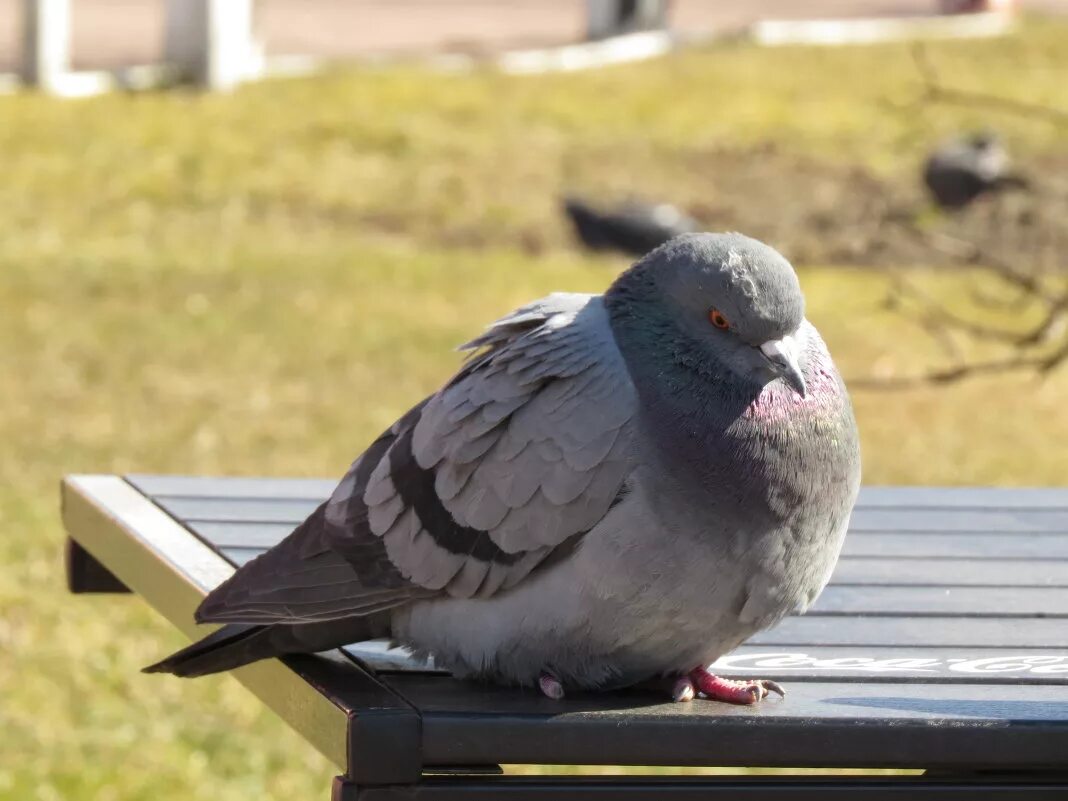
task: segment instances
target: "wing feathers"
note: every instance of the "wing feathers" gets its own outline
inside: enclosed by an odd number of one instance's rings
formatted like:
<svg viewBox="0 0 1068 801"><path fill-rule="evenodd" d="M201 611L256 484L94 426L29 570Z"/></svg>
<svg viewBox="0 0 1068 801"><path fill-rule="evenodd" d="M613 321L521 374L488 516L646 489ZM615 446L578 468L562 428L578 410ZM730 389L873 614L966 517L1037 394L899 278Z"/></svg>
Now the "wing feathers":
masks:
<svg viewBox="0 0 1068 801"><path fill-rule="evenodd" d="M630 469L628 427L636 407L635 392L612 336L601 298L556 294L522 308L500 320L464 348L477 351L445 387L402 417L357 460L327 503L275 549L249 563L206 599L199 612L202 620L255 622L328 620L340 616L368 614L444 593L456 597L490 596L519 582L542 562L565 557L612 506Z"/></svg>

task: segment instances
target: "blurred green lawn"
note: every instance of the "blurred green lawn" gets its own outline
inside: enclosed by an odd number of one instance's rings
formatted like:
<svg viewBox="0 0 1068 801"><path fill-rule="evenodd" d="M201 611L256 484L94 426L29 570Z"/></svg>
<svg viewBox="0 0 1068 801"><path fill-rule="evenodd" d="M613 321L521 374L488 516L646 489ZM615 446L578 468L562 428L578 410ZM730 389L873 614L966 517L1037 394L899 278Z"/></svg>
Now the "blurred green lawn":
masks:
<svg viewBox="0 0 1068 801"><path fill-rule="evenodd" d="M716 180L693 167L708 150L771 143L786 152L852 161L886 175L913 168L924 146L947 131L990 120L982 111L946 108L900 113L919 88L905 47L764 50L731 43L644 64L569 76L433 75L415 69L351 70L314 79L253 85L229 97L175 93L58 101L26 94L0 98L0 780L0 798L20 799L323 798L334 769L225 676L189 682L139 675L138 668L181 644L180 636L133 598L70 598L62 582L56 483L65 472L130 472L338 476L371 437L451 372L458 360L448 349L511 306L552 290L599 290L625 263L577 253L556 214L554 198L566 185L698 200ZM1063 484L1063 443L1068 440L1068 374L1045 380L993 377L946 388L894 393L856 392L867 483ZM904 372L932 357L933 347L915 327L881 309L885 277L846 267L801 266L810 311L847 375ZM1068 26L1032 24L1008 40L931 46L947 81L1040 102L1062 100ZM1019 151L1041 155L1061 145L1051 127L996 117ZM939 292L960 296L971 277L938 277Z"/></svg>

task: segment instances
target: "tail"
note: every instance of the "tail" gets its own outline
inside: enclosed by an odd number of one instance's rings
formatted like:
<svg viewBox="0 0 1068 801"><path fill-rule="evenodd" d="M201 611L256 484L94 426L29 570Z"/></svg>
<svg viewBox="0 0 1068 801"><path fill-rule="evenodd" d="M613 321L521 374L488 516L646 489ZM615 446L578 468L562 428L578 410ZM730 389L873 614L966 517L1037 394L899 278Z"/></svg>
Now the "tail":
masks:
<svg viewBox="0 0 1068 801"><path fill-rule="evenodd" d="M1000 189L1016 189L1027 190L1031 188L1031 181L1025 176L1021 174L1013 173L998 177L996 181L996 187Z"/></svg>
<svg viewBox="0 0 1068 801"><path fill-rule="evenodd" d="M262 659L297 653L313 653L388 634L388 619L380 615L371 615L316 623L259 625L253 624L229 624L158 662L142 669L146 673L168 673L182 677L196 677L233 669Z"/></svg>
<svg viewBox="0 0 1068 801"><path fill-rule="evenodd" d="M259 660L290 654L318 652L390 634L390 610L409 597L404 586L393 592L383 587L367 587L354 565L332 547L324 524L325 502L278 545L245 564L204 599L194 614L198 623L226 623L222 628L157 663L145 668L144 672L193 677L233 669ZM357 549L359 557L377 565L378 552ZM367 533L368 543L382 549L381 541ZM302 610L302 618L290 614L290 604Z"/></svg>
<svg viewBox="0 0 1068 801"><path fill-rule="evenodd" d="M143 673L169 673L183 677L194 677L232 669L263 657L258 655L264 644L264 634L268 627L248 624L230 624L160 661L142 669Z"/></svg>

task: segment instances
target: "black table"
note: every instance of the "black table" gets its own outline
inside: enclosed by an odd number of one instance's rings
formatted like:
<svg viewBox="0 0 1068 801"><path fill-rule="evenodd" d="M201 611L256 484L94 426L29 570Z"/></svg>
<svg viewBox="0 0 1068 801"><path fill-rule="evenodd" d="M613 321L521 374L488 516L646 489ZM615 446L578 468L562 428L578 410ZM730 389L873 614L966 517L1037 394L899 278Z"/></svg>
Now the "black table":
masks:
<svg viewBox="0 0 1068 801"><path fill-rule="evenodd" d="M378 642L328 654L271 660L241 668L233 674L344 771L332 788L336 800L503 798L615 798L800 799L857 798L1068 799L1068 490L864 488L834 578L812 610L756 637L716 666L719 674L778 679L789 687L788 697L745 708L704 701L676 705L650 689L548 700L537 693L458 681ZM248 559L281 539L331 491L333 481L155 476L73 476L62 484L70 585L75 592L133 590L191 637L199 634L191 613L202 596ZM903 776L539 777L497 776L500 763L924 769L924 775Z"/></svg>

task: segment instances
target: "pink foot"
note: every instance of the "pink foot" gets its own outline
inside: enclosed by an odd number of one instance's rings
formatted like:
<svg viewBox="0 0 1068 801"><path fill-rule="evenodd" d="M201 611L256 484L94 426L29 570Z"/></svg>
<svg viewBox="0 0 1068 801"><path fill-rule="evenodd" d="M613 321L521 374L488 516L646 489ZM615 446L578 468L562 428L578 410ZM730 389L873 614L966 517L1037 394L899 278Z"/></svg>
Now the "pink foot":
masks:
<svg viewBox="0 0 1068 801"><path fill-rule="evenodd" d="M776 682L769 680L734 680L718 677L702 667L698 667L677 681L673 691L673 696L676 701L691 701L696 690L710 699L735 704L750 705L762 700L772 691L785 698L785 690Z"/></svg>
<svg viewBox="0 0 1068 801"><path fill-rule="evenodd" d="M563 686L557 678L546 672L542 672L539 677L538 682L538 686L543 695L553 700L559 700L563 699L565 694Z"/></svg>

